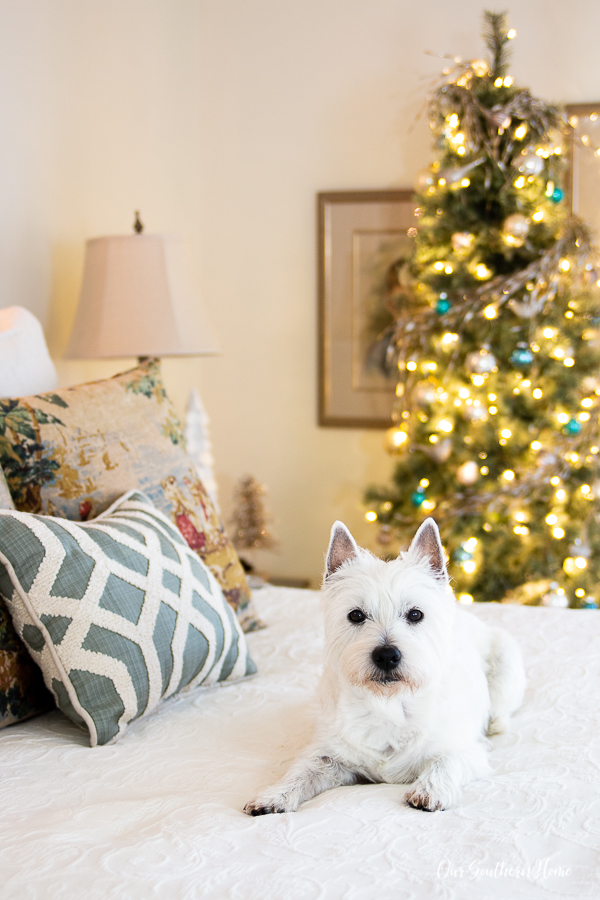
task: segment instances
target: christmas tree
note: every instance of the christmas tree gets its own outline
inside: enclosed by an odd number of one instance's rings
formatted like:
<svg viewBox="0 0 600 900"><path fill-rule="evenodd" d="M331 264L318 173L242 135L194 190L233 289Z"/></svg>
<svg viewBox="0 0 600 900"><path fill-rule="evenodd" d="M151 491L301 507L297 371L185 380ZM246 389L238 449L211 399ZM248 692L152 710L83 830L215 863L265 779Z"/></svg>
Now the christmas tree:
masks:
<svg viewBox="0 0 600 900"><path fill-rule="evenodd" d="M234 508L231 519L231 524L233 529L232 538L235 548L239 550L272 549L277 545L270 528L270 516L266 509L264 501L265 488L251 474L241 477L234 490Z"/></svg>
<svg viewBox="0 0 600 900"><path fill-rule="evenodd" d="M430 124L436 138L437 161L418 175L413 251L410 263L413 301L400 310L389 354L400 372L388 448L399 457L392 487L369 489L367 519L377 523L379 542L390 543L395 536L405 543L426 514L437 518L448 555L455 588L462 600L497 600L591 607L596 604L600 579L600 439L598 415L600 400L600 319L598 257L585 224L568 214L562 188L569 123L564 113L515 85L508 71L508 47L515 33L508 29L505 14L485 13L485 38L490 58L453 63L433 89L429 101Z"/></svg>

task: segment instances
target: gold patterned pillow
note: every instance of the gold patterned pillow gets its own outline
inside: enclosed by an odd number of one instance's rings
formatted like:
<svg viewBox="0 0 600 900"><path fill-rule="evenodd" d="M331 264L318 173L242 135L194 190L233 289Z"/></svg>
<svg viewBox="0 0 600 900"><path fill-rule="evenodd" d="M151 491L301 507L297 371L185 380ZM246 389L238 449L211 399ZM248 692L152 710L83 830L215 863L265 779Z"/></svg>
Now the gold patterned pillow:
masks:
<svg viewBox="0 0 600 900"><path fill-rule="evenodd" d="M124 493L134 488L142 490L176 525L190 547L195 550L213 572L246 632L262 626L254 611L243 569L205 488L197 476L192 460L186 455L180 422L162 384L159 360L151 360L115 377L33 397L0 400L0 461L17 510L59 516L81 522L99 515Z"/></svg>

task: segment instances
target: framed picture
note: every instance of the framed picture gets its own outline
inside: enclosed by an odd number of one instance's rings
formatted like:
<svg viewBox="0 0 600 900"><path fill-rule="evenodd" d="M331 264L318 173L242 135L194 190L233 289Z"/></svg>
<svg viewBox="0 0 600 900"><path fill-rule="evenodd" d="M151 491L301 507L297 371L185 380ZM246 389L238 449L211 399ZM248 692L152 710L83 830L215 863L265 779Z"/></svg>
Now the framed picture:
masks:
<svg viewBox="0 0 600 900"><path fill-rule="evenodd" d="M600 156L594 151L600 148L600 102L584 104L572 104L564 107L574 131L569 150L569 167L566 187L571 211L580 217L591 227L596 244L600 242Z"/></svg>
<svg viewBox="0 0 600 900"><path fill-rule="evenodd" d="M390 426L397 377L394 357L387 350L395 321L394 310L411 301L406 262L412 243L407 231L416 224L412 190L385 191L327 192L318 194L319 325L319 424L323 426L370 428L386 428Z"/></svg>

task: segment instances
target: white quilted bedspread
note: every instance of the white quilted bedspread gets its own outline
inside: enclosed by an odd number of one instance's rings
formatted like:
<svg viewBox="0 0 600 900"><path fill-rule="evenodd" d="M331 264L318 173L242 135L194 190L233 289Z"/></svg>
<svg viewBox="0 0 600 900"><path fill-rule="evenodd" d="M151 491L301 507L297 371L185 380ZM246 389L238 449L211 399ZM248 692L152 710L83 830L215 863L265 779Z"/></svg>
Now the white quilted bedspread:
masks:
<svg viewBox="0 0 600 900"><path fill-rule="evenodd" d="M600 612L482 605L472 611L483 620L502 624L521 641L529 679L524 709L515 717L512 733L493 739L493 778L471 785L458 808L432 814L403 805L404 787L385 785L343 787L318 796L292 814L249 818L240 812L245 802L281 774L306 739L311 692L318 678L321 638L317 593L269 587L254 594L268 628L248 638L260 674L244 683L194 692L164 706L158 713L139 723L116 745L89 749L85 736L57 712L0 731L0 898L67 900L94 898L280 900L404 900L411 898L499 898L600 898Z"/></svg>

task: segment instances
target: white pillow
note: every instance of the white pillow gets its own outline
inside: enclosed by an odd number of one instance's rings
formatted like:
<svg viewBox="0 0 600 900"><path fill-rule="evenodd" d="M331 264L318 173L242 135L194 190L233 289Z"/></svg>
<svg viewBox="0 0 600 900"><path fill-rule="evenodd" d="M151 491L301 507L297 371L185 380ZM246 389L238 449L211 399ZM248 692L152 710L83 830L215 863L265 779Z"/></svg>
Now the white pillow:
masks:
<svg viewBox="0 0 600 900"><path fill-rule="evenodd" d="M51 391L57 387L57 378L55 368L49 355L41 324L33 314L18 305L0 310L0 397L19 397Z"/></svg>

